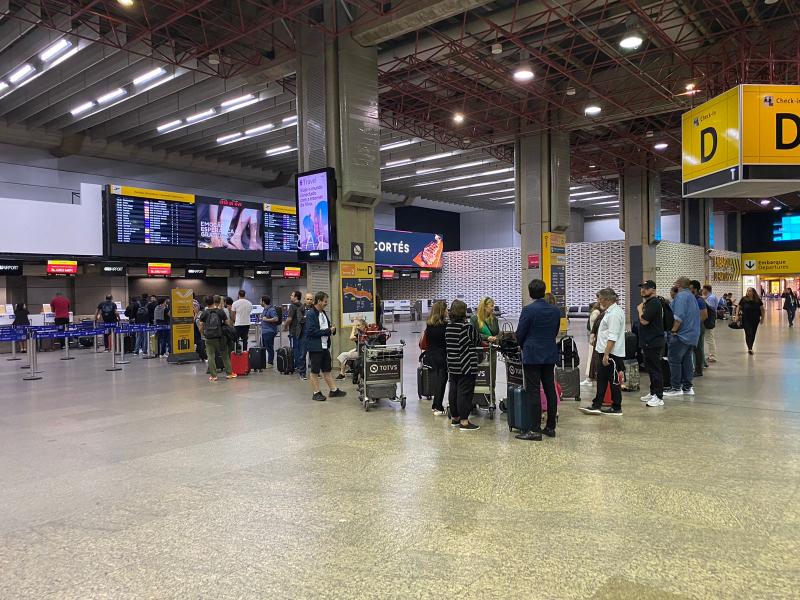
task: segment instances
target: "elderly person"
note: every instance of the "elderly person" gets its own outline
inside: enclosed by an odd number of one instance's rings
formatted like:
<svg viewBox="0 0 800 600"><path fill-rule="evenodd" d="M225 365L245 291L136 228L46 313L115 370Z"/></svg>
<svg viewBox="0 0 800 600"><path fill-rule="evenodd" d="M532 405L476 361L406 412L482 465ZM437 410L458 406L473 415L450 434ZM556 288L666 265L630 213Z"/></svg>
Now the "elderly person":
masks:
<svg viewBox="0 0 800 600"><path fill-rule="evenodd" d="M340 353L337 357L337 359L340 364L340 371L335 378L338 380L345 379L346 375L346 366L349 361L354 361L358 358L359 352L359 336L366 330L367 326L365 319L361 318L357 318L353 323L349 339L356 344L354 349Z"/></svg>
<svg viewBox="0 0 800 600"><path fill-rule="evenodd" d="M451 426L459 427L461 431L474 431L480 427L470 422L469 417L472 409L474 392L478 368L478 355L477 348L481 345L482 341L478 332L466 318L466 305L463 301L455 300L451 305L449 313L450 319L446 326L445 335L447 365L450 386L449 403L451 418Z"/></svg>
<svg viewBox="0 0 800 600"><path fill-rule="evenodd" d="M600 363L598 367L597 390L594 400L589 407L580 407L585 414L606 414L614 416L622 416L622 398L619 374L624 371L625 346L625 313L618 303L618 296L612 288L603 288L598 294L598 300L605 313L599 327L594 351L599 355ZM601 408L606 390L610 384L611 390L612 407Z"/></svg>

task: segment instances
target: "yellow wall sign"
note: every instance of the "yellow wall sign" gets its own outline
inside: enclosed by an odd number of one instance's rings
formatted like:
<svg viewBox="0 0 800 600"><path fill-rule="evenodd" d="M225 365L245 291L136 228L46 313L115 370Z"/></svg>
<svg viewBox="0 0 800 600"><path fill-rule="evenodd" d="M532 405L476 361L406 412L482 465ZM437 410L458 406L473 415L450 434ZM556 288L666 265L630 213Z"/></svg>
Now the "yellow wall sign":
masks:
<svg viewBox="0 0 800 600"><path fill-rule="evenodd" d="M734 88L686 113L682 116L682 165L684 182L734 167L739 164L739 89Z"/></svg>
<svg viewBox="0 0 800 600"><path fill-rule="evenodd" d="M124 196L130 196L140 198L162 200L190 203L193 204L195 201L195 195L191 194L182 193L127 186L111 185L110 188L112 194Z"/></svg>
<svg viewBox="0 0 800 600"><path fill-rule="evenodd" d="M553 293L562 316L561 323L561 331L566 331L568 325L566 315L566 234L550 232L542 232L542 275L548 292Z"/></svg>
<svg viewBox="0 0 800 600"><path fill-rule="evenodd" d="M744 85L743 89L742 102L743 121L742 136L742 161L745 165L752 164L777 164L800 165L800 86L776 85Z"/></svg>
<svg viewBox="0 0 800 600"><path fill-rule="evenodd" d="M800 251L786 251L782 252L772 252L750 253L742 254L742 271L743 275L769 274L781 274L785 275L794 274L800 274Z"/></svg>
<svg viewBox="0 0 800 600"><path fill-rule="evenodd" d="M176 288L171 291L171 338L172 342L171 355L176 355L180 361L180 355L194 354L194 323L193 290Z"/></svg>
<svg viewBox="0 0 800 600"><path fill-rule="evenodd" d="M340 297L343 326L352 324L358 318L364 318L368 324L376 323L375 310L375 268L374 263L364 262L340 262Z"/></svg>

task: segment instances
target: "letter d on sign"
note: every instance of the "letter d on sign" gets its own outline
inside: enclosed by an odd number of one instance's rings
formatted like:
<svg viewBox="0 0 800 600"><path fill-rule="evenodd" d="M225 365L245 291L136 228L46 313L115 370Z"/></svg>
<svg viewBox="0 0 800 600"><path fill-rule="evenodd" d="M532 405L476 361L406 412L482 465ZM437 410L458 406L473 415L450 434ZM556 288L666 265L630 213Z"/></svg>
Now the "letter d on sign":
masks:
<svg viewBox="0 0 800 600"><path fill-rule="evenodd" d="M776 113L776 149L781 150L790 150L800 146L800 118L798 115L790 113ZM788 120L794 121L795 133L793 141L784 142L784 122Z"/></svg>
<svg viewBox="0 0 800 600"><path fill-rule="evenodd" d="M715 154L717 147L717 132L712 126L701 130L701 163L708 162ZM708 153L706 151L706 135L711 135L711 147Z"/></svg>

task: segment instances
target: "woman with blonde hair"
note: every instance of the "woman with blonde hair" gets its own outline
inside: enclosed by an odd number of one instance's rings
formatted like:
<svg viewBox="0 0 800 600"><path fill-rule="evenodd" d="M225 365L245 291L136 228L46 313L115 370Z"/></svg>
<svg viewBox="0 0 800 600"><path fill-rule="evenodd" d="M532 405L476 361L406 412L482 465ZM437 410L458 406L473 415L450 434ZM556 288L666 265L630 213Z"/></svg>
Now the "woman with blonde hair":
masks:
<svg viewBox="0 0 800 600"><path fill-rule="evenodd" d="M445 337L447 321L447 306L446 302L439 300L432 305L426 328L420 343L420 348L425 352L423 360L424 364L432 370L431 374L433 379L435 392L433 396L432 409L434 416L441 416L446 414L443 404L443 400L448 378L446 352L446 342Z"/></svg>
<svg viewBox="0 0 800 600"><path fill-rule="evenodd" d="M477 309L471 318L471 323L479 333L484 343L492 343L496 341L500 331L497 319L494 315L494 308L495 304L492 298L486 297L479 302Z"/></svg>

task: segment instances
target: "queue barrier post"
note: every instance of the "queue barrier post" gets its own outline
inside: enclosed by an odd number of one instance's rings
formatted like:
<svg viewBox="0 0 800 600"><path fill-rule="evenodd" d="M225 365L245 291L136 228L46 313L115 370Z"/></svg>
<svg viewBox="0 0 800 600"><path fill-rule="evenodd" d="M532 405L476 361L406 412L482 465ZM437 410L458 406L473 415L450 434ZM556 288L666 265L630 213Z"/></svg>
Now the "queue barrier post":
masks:
<svg viewBox="0 0 800 600"><path fill-rule="evenodd" d="M153 359L157 357L153 355L153 353L150 333L156 331L155 326L148 325L144 332L147 338L147 350L146 355L141 358L144 359Z"/></svg>
<svg viewBox="0 0 800 600"><path fill-rule="evenodd" d="M65 361L74 360L75 357L70 356L70 338L69 334L70 332L68 326L65 326L63 339L64 343L64 356L59 359Z"/></svg>
<svg viewBox="0 0 800 600"><path fill-rule="evenodd" d="M123 369L117 365L116 360L116 350L115 345L116 333L113 328L108 328L104 330L108 336L111 346L110 350L111 360L111 367L105 370L109 372L114 371L120 371Z"/></svg>
<svg viewBox="0 0 800 600"><path fill-rule="evenodd" d="M6 359L8 361L19 361L22 359L21 358L17 356L16 347L18 341L19 340L15 339L11 341L11 357Z"/></svg>
<svg viewBox="0 0 800 600"><path fill-rule="evenodd" d="M26 366L29 370L28 374L22 380L29 381L39 380L43 378L38 374L42 372L38 370L38 354L36 346L36 340L35 331L31 330L29 332L28 354L29 358L29 364Z"/></svg>
<svg viewBox="0 0 800 600"><path fill-rule="evenodd" d="M124 338L125 334L122 329L116 330L117 342L118 340L120 354L118 359L116 360L116 364L121 365L128 364L131 362L124 359Z"/></svg>

